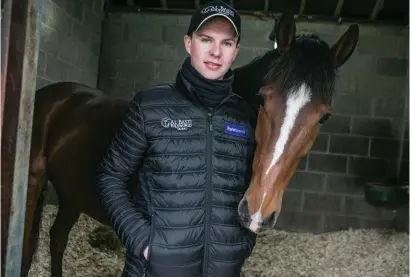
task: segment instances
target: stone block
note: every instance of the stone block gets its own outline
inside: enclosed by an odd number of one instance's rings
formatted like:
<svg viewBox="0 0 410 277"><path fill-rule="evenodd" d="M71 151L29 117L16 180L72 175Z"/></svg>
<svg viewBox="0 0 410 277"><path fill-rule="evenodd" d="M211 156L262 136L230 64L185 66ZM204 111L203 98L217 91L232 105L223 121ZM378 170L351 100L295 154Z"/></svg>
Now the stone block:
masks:
<svg viewBox="0 0 410 277"><path fill-rule="evenodd" d="M171 62L155 62L155 66L156 70L155 76L156 80L160 83L163 83L174 82L177 74L180 69L182 65L181 63Z"/></svg>
<svg viewBox="0 0 410 277"><path fill-rule="evenodd" d="M327 215L326 217L325 215L324 228L324 232L333 232L337 231L346 230L350 228L354 229L358 229L361 228L361 218L359 217L349 216L331 215Z"/></svg>
<svg viewBox="0 0 410 277"><path fill-rule="evenodd" d="M348 134L350 131L350 123L351 119L350 116L340 115L332 115L332 117L322 126L320 131L323 132L327 133L331 133Z"/></svg>
<svg viewBox="0 0 410 277"><path fill-rule="evenodd" d="M332 104L332 113L336 114L349 115L371 115L371 106L369 103L371 98L361 95L344 95L342 96L337 96L333 97Z"/></svg>
<svg viewBox="0 0 410 277"><path fill-rule="evenodd" d="M370 180L376 180L385 178L388 172L388 162L387 160L371 158L355 157L349 157L349 166L348 173L351 175L363 177L367 178Z"/></svg>
<svg viewBox="0 0 410 277"><path fill-rule="evenodd" d="M40 43L40 49L42 50L49 55L50 55L55 58L58 54L60 48L60 44L59 33L55 30L51 28L43 23L41 23L41 27L40 32L41 32Z"/></svg>
<svg viewBox="0 0 410 277"><path fill-rule="evenodd" d="M307 157L307 155L303 157L302 157L299 162L297 169L300 170L306 170L307 166L308 155Z"/></svg>
<svg viewBox="0 0 410 277"><path fill-rule="evenodd" d="M394 159L399 157L400 144L400 140L386 139L373 138L371 139L370 152L370 157Z"/></svg>
<svg viewBox="0 0 410 277"><path fill-rule="evenodd" d="M134 79L120 79L122 78L112 79L107 78L105 79L100 79L99 81L98 88L102 90L106 93L114 97L125 98L132 98L132 97L135 93L135 84Z"/></svg>
<svg viewBox="0 0 410 277"><path fill-rule="evenodd" d="M89 26L79 23L76 21L74 21L73 24L73 29L72 34L73 32L73 37L74 41L78 44L89 45L91 44L92 35L94 31L93 30L93 26Z"/></svg>
<svg viewBox="0 0 410 277"><path fill-rule="evenodd" d="M283 211L280 215L277 223L275 229L288 231L289 232L306 232L319 233L323 231L323 226L321 214L317 213L296 212L290 211Z"/></svg>
<svg viewBox="0 0 410 277"><path fill-rule="evenodd" d="M345 213L349 215L355 216L364 216L368 217L373 218L381 216L382 212L382 209L371 205L367 203L364 199L364 197L354 196L346 196L345 201Z"/></svg>
<svg viewBox="0 0 410 277"><path fill-rule="evenodd" d="M308 166L308 170L310 170L322 172L345 173L346 173L347 169L347 156L335 155L310 153L309 155Z"/></svg>
<svg viewBox="0 0 410 277"><path fill-rule="evenodd" d="M389 229L393 227L393 223L392 220L368 219L364 220L363 219L363 224L362 228L367 229Z"/></svg>
<svg viewBox="0 0 410 277"><path fill-rule="evenodd" d="M409 59L395 58L379 58L377 62L376 72L380 75L391 76L407 76L408 60Z"/></svg>
<svg viewBox="0 0 410 277"><path fill-rule="evenodd" d="M364 195L364 187L366 179L361 177L344 175L328 174L325 187L326 192L339 194Z"/></svg>
<svg viewBox="0 0 410 277"><path fill-rule="evenodd" d="M310 192L304 192L303 210L305 211L330 212L342 212L342 196L338 195L320 193Z"/></svg>
<svg viewBox="0 0 410 277"><path fill-rule="evenodd" d="M335 96L348 95L355 92L357 87L356 82L357 82L355 76L350 76L349 74L341 73L340 74L340 78L337 79L335 85L335 89L334 94Z"/></svg>
<svg viewBox="0 0 410 277"><path fill-rule="evenodd" d="M274 42L270 40L269 41L269 36L272 30L272 27L268 26L267 27L256 30L246 30L248 29L243 30L240 45L246 47L255 47L272 48L273 50Z"/></svg>
<svg viewBox="0 0 410 277"><path fill-rule="evenodd" d="M48 79L53 81L54 82L64 81L68 80L69 76L69 71L74 69L70 66L70 65L61 60L50 57L52 56L47 56L47 64L45 76Z"/></svg>
<svg viewBox="0 0 410 277"><path fill-rule="evenodd" d="M162 30L162 37L163 43L176 46L179 47L184 47L184 34L185 36L189 25L185 26L177 26L163 25Z"/></svg>
<svg viewBox="0 0 410 277"><path fill-rule="evenodd" d="M387 138L400 138L402 120L398 119L375 118L363 117L353 117L352 124L352 134L356 135L360 135L372 137Z"/></svg>
<svg viewBox="0 0 410 277"><path fill-rule="evenodd" d="M349 154L354 155L367 156L368 154L369 142L369 138L353 136L345 135L333 135L333 133L330 137L330 142L329 151L330 153Z"/></svg>
<svg viewBox="0 0 410 277"><path fill-rule="evenodd" d="M320 173L316 173L306 172L296 171L295 175L292 177L289 183L288 188L291 189L295 189L307 191L322 191L323 189L325 174Z"/></svg>
<svg viewBox="0 0 410 277"><path fill-rule="evenodd" d="M120 60L122 61L117 61L116 65L116 69L119 78L132 79L132 78L136 80L144 80L151 79L155 78L156 70L156 68L155 63L151 62L142 62L130 61L128 62L124 60Z"/></svg>
<svg viewBox="0 0 410 277"><path fill-rule="evenodd" d="M146 43L144 42L141 46L139 55L138 56L138 61L145 62L159 61L174 62L178 62L178 61L182 63L183 60L182 55L183 51L185 53L184 57L187 57L188 55L185 50L181 47L176 47L172 45L156 44Z"/></svg>
<svg viewBox="0 0 410 277"><path fill-rule="evenodd" d="M359 54L369 54L382 57L395 57L399 55L399 37L390 37L389 39L379 36L369 36L365 34L362 34L359 40L355 51Z"/></svg>
<svg viewBox="0 0 410 277"><path fill-rule="evenodd" d="M302 195L301 191L297 190L287 189L284 193L283 197L282 206L283 211L301 211L302 205Z"/></svg>
<svg viewBox="0 0 410 277"><path fill-rule="evenodd" d="M405 101L405 97L378 97L372 99L372 115L376 117L384 117L401 118L403 117L406 103Z"/></svg>
<svg viewBox="0 0 410 277"><path fill-rule="evenodd" d="M329 135L325 133L319 133L315 141L312 146L311 151L320 152L327 152L328 145L328 141Z"/></svg>
<svg viewBox="0 0 410 277"><path fill-rule="evenodd" d="M128 22L123 22L123 38L124 42L135 44L136 43L148 43L155 44L161 47L164 47L163 34L163 24L153 24L149 21L147 22L141 23L141 25L135 25ZM153 58L156 56L151 56L149 57Z"/></svg>
<svg viewBox="0 0 410 277"><path fill-rule="evenodd" d="M107 21L104 25L104 32L103 34L105 42L110 45L115 45L124 41L123 28L123 24L124 23L113 20L107 20Z"/></svg>
<svg viewBox="0 0 410 277"><path fill-rule="evenodd" d="M362 95L365 95L369 97L376 97L380 96L387 97L394 97L403 95L403 89L406 81L405 77L397 76L381 76L371 75L369 76L365 74L363 75L357 75L355 83L356 87L354 93Z"/></svg>

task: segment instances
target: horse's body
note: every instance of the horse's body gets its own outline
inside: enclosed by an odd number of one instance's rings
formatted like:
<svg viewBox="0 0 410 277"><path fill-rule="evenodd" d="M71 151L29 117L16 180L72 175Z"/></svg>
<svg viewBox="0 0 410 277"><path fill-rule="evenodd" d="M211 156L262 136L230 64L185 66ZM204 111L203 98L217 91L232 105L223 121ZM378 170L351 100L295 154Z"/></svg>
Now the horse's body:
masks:
<svg viewBox="0 0 410 277"><path fill-rule="evenodd" d="M98 198L95 175L97 167L107 149L114 133L119 127L129 102L124 100L110 98L97 90L73 83L57 83L45 87L36 92L33 126L25 227L21 276L27 276L36 247L40 217L43 205L47 182L51 181L58 195L59 204L57 217L50 231L51 275L55 277L62 277L62 259L70 231L80 215L84 213L102 223L108 225L108 220ZM266 112L263 118L259 117L257 131L258 144L253 172L254 177L260 174L266 159L260 158L258 153L264 153L265 136L270 144L276 141L277 137L260 134L277 133L281 125L268 123L275 115L272 111L273 107L277 108L277 112L285 110L281 100L275 105L269 88L276 87L280 88L280 82L286 78L271 73L267 84L265 77L276 60L286 58L286 51L293 52L291 43L294 38L290 35L294 34L293 17L288 16L276 31L279 49L269 51L263 56L240 68L235 69L234 90L253 105L262 104L262 99L258 94L259 88L264 87L263 93ZM244 226L250 229L256 221L257 225L267 220L275 210L273 206L278 206L277 194L282 196L273 189L267 190L267 178L259 177L254 181L239 208L239 213ZM352 45L356 42L351 35L343 38L334 49L336 59L344 62L350 54ZM301 155L297 156L291 166L274 167L272 171L276 176L283 171L286 175L279 188L283 190L288 180L294 171L294 167ZM3 233L2 237L3 249L7 239L4 229L8 219L8 211L2 210ZM299 125L306 129L318 128L312 120ZM308 138L309 144L304 151L309 150L316 133L312 133ZM314 113L311 108L301 115L306 118ZM137 189L136 182L130 182L133 189ZM284 151L292 152L294 148L288 147ZM268 206L262 209L262 204L276 204ZM302 48L307 54L311 50ZM264 181L258 187L254 184ZM253 208L261 206L258 212ZM263 190L263 198L259 196ZM267 194L267 201L263 202ZM249 219L253 220L250 226ZM318 49L313 43L313 48Z"/></svg>

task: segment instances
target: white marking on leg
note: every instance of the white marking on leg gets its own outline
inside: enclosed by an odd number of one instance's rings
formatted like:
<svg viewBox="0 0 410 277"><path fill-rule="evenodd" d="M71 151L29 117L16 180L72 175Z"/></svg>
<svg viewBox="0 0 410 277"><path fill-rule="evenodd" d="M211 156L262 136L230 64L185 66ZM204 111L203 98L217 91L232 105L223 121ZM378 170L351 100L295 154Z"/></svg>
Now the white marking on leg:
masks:
<svg viewBox="0 0 410 277"><path fill-rule="evenodd" d="M266 176L271 169L278 161L283 153L284 149L289 137L291 131L295 123L297 117L300 111L311 99L311 94L307 86L304 83L300 88L300 89L290 94L287 100L284 120L280 130L280 134L275 146L271 163L265 174Z"/></svg>

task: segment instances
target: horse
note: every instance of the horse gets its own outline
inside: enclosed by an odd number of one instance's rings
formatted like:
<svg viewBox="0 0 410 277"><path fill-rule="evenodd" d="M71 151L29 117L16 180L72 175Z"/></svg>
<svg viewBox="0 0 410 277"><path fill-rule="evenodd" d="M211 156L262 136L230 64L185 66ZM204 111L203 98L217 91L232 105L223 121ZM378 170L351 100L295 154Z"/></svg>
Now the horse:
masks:
<svg viewBox="0 0 410 277"><path fill-rule="evenodd" d="M112 98L101 91L72 82L61 82L46 86L36 92L33 122L25 223L22 267L21 276L27 276L37 244L40 219L46 194L48 181L52 183L57 193L59 204L56 218L50 230L51 273L53 277L61 277L63 256L71 229L83 213L103 224L109 226L109 221L99 200L96 188L95 172L115 132L119 128L130 101ZM255 218L262 220L275 210L269 208L278 201L269 194L275 195L275 189L270 188L272 182L261 176L266 160L261 153L272 152L272 145L280 129L280 124L273 124L273 119L280 120L279 113L287 110L279 95L287 95L288 86L302 83L313 88L305 92L316 93L317 88L321 89L330 81L322 76L333 76L335 68L326 65L339 66L348 59L357 41L355 34L357 27L351 26L330 51L326 43L315 37L295 37L295 25L292 13L285 13L280 19L275 38L279 48L271 50L242 67L236 68L233 90L251 103L264 106L260 110L256 129L257 135L257 145L253 167L253 178L244 198L239 204L238 209L240 221L246 228L254 229L248 219ZM291 176L295 160L300 159L300 152L297 148L300 143L311 142L315 139L313 130L318 127L310 120L286 121L289 129L289 123L299 123L296 136L288 137L296 143L281 146L282 153L291 155L296 151L298 157L290 159L283 159L272 167L270 175L266 175L271 180L279 180L276 176ZM318 112L318 107L325 111L325 99L312 97L312 105L302 113L304 118L314 118ZM317 60L294 60L294 56L307 55L316 54ZM138 190L136 183L137 171L130 183L130 190ZM307 98L290 98L298 103ZM327 61L329 53L332 53L332 61ZM288 180L280 179L283 187ZM259 196L262 192L265 196L263 201ZM310 136L300 136L308 131ZM333 86L327 90L331 94ZM257 94L261 87L261 95ZM259 203L260 209L255 209ZM300 76L303 72L307 76ZM310 73L311 68L315 74ZM310 146L303 150L309 150Z"/></svg>
<svg viewBox="0 0 410 277"><path fill-rule="evenodd" d="M301 159L307 155L315 141L321 127L331 116L331 103L334 90L337 71L351 56L357 44L359 35L359 28L357 24L352 24L348 29L331 48L316 35L295 37L296 27L293 15L289 13L284 13L278 22L275 36L280 57L273 62L272 66L264 79L260 92L263 98L263 105L259 109L255 133L256 147L253 159L251 181L243 197L238 206L238 213L241 224L255 233L274 227L280 214L282 203L283 194Z"/></svg>

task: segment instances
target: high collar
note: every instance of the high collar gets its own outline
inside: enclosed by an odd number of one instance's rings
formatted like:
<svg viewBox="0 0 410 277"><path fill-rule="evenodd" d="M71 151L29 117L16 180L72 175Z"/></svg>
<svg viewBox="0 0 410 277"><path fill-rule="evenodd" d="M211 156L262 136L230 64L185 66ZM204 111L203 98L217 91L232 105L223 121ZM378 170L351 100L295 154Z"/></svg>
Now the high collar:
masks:
<svg viewBox="0 0 410 277"><path fill-rule="evenodd" d="M192 66L190 56L184 62L181 69L178 74L177 79L177 83L184 86L186 89L185 93L191 101L194 100L199 101L209 109L211 109L218 105L222 100L229 96L232 91L232 85L234 77L233 72L230 70L226 73L224 79L220 80L210 80L205 78Z"/></svg>

